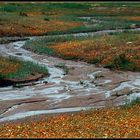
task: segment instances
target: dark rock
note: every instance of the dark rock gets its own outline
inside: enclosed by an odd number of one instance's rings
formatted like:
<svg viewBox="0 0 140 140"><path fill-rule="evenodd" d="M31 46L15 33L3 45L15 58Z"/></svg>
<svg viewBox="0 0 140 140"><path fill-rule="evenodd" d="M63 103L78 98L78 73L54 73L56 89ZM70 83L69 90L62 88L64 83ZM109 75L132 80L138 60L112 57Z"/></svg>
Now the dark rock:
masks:
<svg viewBox="0 0 140 140"><path fill-rule="evenodd" d="M0 79L0 87L4 87L11 86L12 85L12 81L4 79Z"/></svg>
<svg viewBox="0 0 140 140"><path fill-rule="evenodd" d="M43 81L44 84L47 84L49 82L47 81Z"/></svg>
<svg viewBox="0 0 140 140"><path fill-rule="evenodd" d="M24 16L28 17L28 14L24 12L20 12L21 17L22 16Z"/></svg>
<svg viewBox="0 0 140 140"><path fill-rule="evenodd" d="M80 80L80 84L83 85L84 83L84 81Z"/></svg>
<svg viewBox="0 0 140 140"><path fill-rule="evenodd" d="M17 53L15 54L17 55L21 55L23 54L19 52Z"/></svg>

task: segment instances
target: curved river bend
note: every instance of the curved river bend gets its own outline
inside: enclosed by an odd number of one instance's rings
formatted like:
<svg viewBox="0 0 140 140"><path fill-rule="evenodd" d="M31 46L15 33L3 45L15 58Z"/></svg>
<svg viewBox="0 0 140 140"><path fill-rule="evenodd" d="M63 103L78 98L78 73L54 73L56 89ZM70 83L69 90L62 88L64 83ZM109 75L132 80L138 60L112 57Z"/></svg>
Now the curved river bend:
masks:
<svg viewBox="0 0 140 140"><path fill-rule="evenodd" d="M140 72L133 72L113 71L103 68L98 68L93 65L78 61L78 62L51 57L44 55L39 55L24 49L22 47L26 41L17 41L17 42L6 44L0 45L0 55L7 56L13 56L19 59L28 61L32 61L39 64L47 67L51 76L45 77L36 82L31 86L25 86L21 88L16 88L11 86L5 87L0 88L0 122L19 119L29 116L41 114L46 114L67 112L71 112L83 110L87 110L93 108L108 107L121 105L134 99L140 96ZM69 74L65 75L63 70L55 66L60 63L64 63L69 69ZM115 30L107 31L101 31L94 33L73 34L76 36L87 35L93 35L103 33L116 32ZM32 37L29 39L35 39L38 37ZM140 31L139 27L137 30Z"/></svg>

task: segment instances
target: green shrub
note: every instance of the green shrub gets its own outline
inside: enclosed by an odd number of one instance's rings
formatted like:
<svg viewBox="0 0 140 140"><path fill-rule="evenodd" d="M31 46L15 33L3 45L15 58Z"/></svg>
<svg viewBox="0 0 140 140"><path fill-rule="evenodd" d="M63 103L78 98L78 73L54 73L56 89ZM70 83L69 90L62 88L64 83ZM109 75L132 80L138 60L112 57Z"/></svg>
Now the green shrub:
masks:
<svg viewBox="0 0 140 140"><path fill-rule="evenodd" d="M0 75L0 79L1 81L4 77L1 73Z"/></svg>
<svg viewBox="0 0 140 140"><path fill-rule="evenodd" d="M44 19L45 21L49 21L51 20L47 17L45 17Z"/></svg>
<svg viewBox="0 0 140 140"><path fill-rule="evenodd" d="M127 100L126 101L125 105L122 106L122 108L127 109L128 107L132 107L133 105L140 104L140 98L137 97L137 98L131 101L131 102Z"/></svg>
<svg viewBox="0 0 140 140"><path fill-rule="evenodd" d="M101 61L97 58L95 58L93 59L88 61L88 63L95 64L99 63Z"/></svg>
<svg viewBox="0 0 140 140"><path fill-rule="evenodd" d="M115 69L128 70L133 71L137 71L138 69L138 68L134 62L131 62L126 59L126 56L123 52L122 54L120 54L114 57L114 58L111 63L104 66L106 68Z"/></svg>

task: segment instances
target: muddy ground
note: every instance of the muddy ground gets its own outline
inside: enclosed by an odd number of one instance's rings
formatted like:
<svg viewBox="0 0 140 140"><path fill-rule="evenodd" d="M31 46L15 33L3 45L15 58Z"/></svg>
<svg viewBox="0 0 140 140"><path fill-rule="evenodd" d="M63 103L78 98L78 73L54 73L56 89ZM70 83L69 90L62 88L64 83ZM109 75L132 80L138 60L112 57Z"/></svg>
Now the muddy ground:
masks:
<svg viewBox="0 0 140 140"><path fill-rule="evenodd" d="M77 61L65 60L58 58L52 57L45 55L39 55L24 49L22 47L26 41L18 41L10 43L0 45L0 55L8 57L9 56L13 56L19 59L28 61L32 61L41 65L47 66L50 74L50 76L45 77L28 85L19 88L11 86L5 87L0 87L0 122L19 119L24 118L28 116L32 116L42 114L49 114L69 112L74 112L82 110L87 110L93 108L109 107L122 105L140 96L140 72L120 71L112 71L107 69L83 62ZM57 67L55 66L59 64L65 64L69 72L66 75L63 69ZM31 39L36 39L32 37Z"/></svg>

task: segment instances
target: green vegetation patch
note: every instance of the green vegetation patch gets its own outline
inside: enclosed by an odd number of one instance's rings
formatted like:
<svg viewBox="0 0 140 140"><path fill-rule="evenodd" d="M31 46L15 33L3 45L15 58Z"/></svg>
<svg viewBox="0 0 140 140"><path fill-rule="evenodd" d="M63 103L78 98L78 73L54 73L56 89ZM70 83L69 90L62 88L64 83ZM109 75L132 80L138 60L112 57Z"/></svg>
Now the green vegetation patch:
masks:
<svg viewBox="0 0 140 140"><path fill-rule="evenodd" d="M48 46L50 46L61 42L65 42L75 40L77 39L82 40L86 37L83 36L79 37L78 38L72 35L67 35L65 36L50 36L42 37L38 39L34 40L31 40L27 41L23 47L24 48L32 51L36 53L43 54L52 55L50 56L55 56L57 55L53 49Z"/></svg>
<svg viewBox="0 0 140 140"><path fill-rule="evenodd" d="M127 60L129 59L127 59L125 54L123 53L121 54L120 54L114 57L111 63L103 67L106 67L104 68L117 69L126 70L135 71L139 71L139 69L135 63L136 62L131 62Z"/></svg>
<svg viewBox="0 0 140 140"><path fill-rule="evenodd" d="M7 73L3 74L3 72L0 73L0 77L1 79L5 78L10 79L23 80L27 78L29 76L33 76L37 74L41 74L48 75L48 70L45 66L41 66L38 64L32 63L34 62L24 61L20 61L12 57L13 58L9 57L11 58L4 58L8 60L4 62L7 64L3 64L3 66L6 65L5 69L6 68L9 69L9 71ZM14 64L11 66L14 66L18 64L18 66L13 73L12 68L8 67L11 65L9 64ZM12 70L10 71L10 68Z"/></svg>
<svg viewBox="0 0 140 140"><path fill-rule="evenodd" d="M135 62L139 60L139 58L137 48L138 43L140 38L139 33L140 32L134 32L126 31L124 32L107 34L105 35L96 35L92 36L88 35L84 36L75 36L71 35L59 36L52 36L44 37L34 40L28 40L24 46L25 49L28 49L37 53L45 54L53 56L61 57L65 59L75 59L85 60L85 58L81 56L82 57L77 57L79 54L76 56L70 55L68 56L64 54L63 55L64 49L63 47L63 52L57 53L57 48L56 46L54 50L51 46L57 45L58 43L62 43L66 42L68 46L75 41L80 43L78 44L81 44L81 49L80 46L77 50L74 46L71 52L78 53L77 51L81 51L83 49L85 55L91 52L92 51L96 51L98 52L98 56L94 57L94 52L92 55L91 53L91 58L86 60L88 62L94 64L99 64L106 59L110 57L112 57L109 62L105 63L103 67L114 69L118 69L134 71L139 71L139 65ZM84 46L82 45L84 41L88 41L88 43ZM131 56L131 59L128 59L129 56Z"/></svg>
<svg viewBox="0 0 140 140"><path fill-rule="evenodd" d="M37 2L33 3L29 2L30 3L16 3L12 2L14 3L0 3L0 28L2 29L4 33L13 35L14 33L16 34L21 34L22 31L23 35L31 35L36 34L40 35L49 34L64 34L69 33L88 32L92 32L101 30L114 29L118 29L131 28L132 23L137 25L137 27L140 27L140 23L139 18L137 20L127 19L125 20L120 17L126 16L133 17L138 16L138 18L140 15L139 9L140 7L140 3L138 2L133 3L131 2L96 2L75 2L77 3L69 2L47 2L41 3ZM49 21L56 21L54 20L61 22L73 22L78 23L78 26L73 26L70 28L65 28L64 30L58 31L58 29L55 30L51 29L49 30L43 30L43 25L45 29L45 24L49 24ZM18 33L17 33L18 27L22 30ZM80 17L91 17L91 19L82 18ZM54 29L55 29L56 24L55 24L51 26L55 26ZM35 30L39 31L37 32L37 34ZM30 32L28 32L29 30L30 27ZM11 28L10 30L8 29Z"/></svg>

